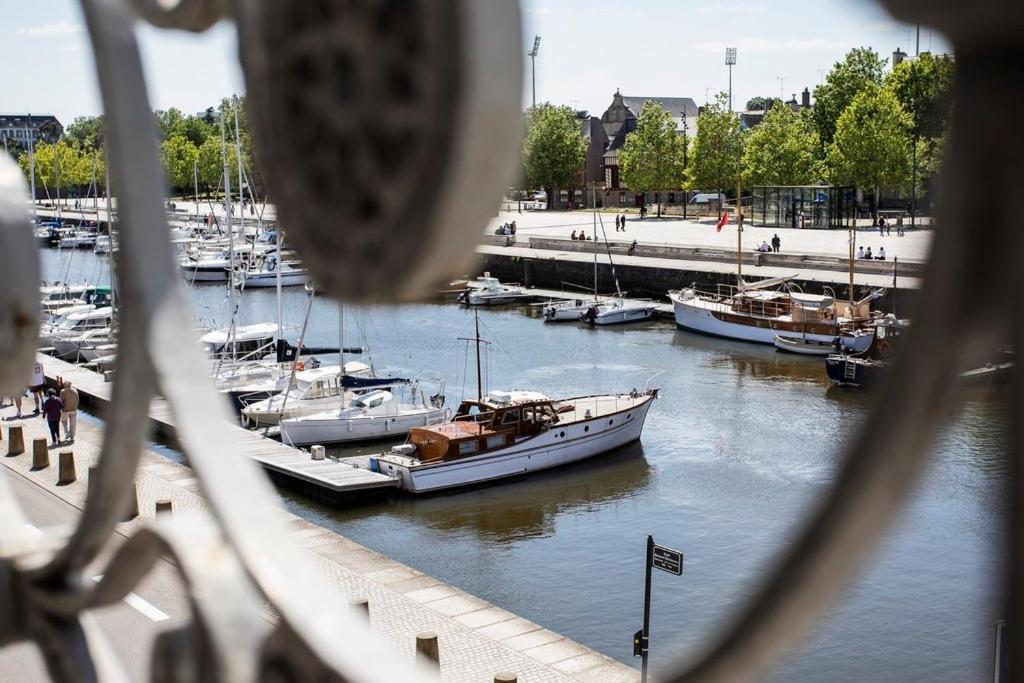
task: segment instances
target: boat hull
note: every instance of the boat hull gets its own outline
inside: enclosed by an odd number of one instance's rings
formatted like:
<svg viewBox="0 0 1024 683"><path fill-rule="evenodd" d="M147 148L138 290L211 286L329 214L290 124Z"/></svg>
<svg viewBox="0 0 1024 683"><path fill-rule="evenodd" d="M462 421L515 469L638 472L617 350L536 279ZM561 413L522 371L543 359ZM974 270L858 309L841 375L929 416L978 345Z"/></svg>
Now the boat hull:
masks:
<svg viewBox="0 0 1024 683"><path fill-rule="evenodd" d="M627 307L598 312L596 315L588 316L587 320L593 324L601 326L639 322L648 320L653 316L654 308L638 306L639 307Z"/></svg>
<svg viewBox="0 0 1024 683"><path fill-rule="evenodd" d="M444 410L432 408L405 410L393 415L363 416L350 419L316 419L306 418L281 421L281 439L283 443L294 445L326 444L359 441L367 441L399 437L408 433L412 428L439 424L445 421Z"/></svg>
<svg viewBox="0 0 1024 683"><path fill-rule="evenodd" d="M276 287L278 279L276 274L260 274L258 275L249 275L236 281L235 287L243 287L247 289L256 288L269 288ZM301 286L305 285L308 279L308 274L304 273L288 273L281 276L281 287L296 286Z"/></svg>
<svg viewBox="0 0 1024 683"><path fill-rule="evenodd" d="M699 298L685 299L674 293L670 297L673 303L674 316L677 327L702 334L749 342L771 345L775 345L775 337L781 334L795 336L814 342L832 343L837 336L833 330L808 331L807 327L799 323L747 316L732 315L704 306ZM849 350L853 352L863 352L870 346L873 336L863 335L856 337L844 337L844 346L848 339L850 345Z"/></svg>
<svg viewBox="0 0 1024 683"><path fill-rule="evenodd" d="M226 282L228 279L228 272L226 268L222 267L218 268L194 267L186 264L182 264L181 269L184 279L189 282Z"/></svg>
<svg viewBox="0 0 1024 683"><path fill-rule="evenodd" d="M837 349L833 343L810 341L800 337L792 337L780 335L776 335L774 339L774 345L780 351L802 355L825 356L835 353Z"/></svg>
<svg viewBox="0 0 1024 683"><path fill-rule="evenodd" d="M546 322L560 322L579 321L584 314L589 310L590 305L565 305L561 306L555 305L544 307L542 314Z"/></svg>
<svg viewBox="0 0 1024 683"><path fill-rule="evenodd" d="M487 483L578 462L616 449L640 438L648 411L656 394L641 394L640 401L623 410L563 426L557 425L536 436L498 451L441 463L404 466L385 458L376 459L378 470L383 473L400 478L400 487L407 491L418 494Z"/></svg>

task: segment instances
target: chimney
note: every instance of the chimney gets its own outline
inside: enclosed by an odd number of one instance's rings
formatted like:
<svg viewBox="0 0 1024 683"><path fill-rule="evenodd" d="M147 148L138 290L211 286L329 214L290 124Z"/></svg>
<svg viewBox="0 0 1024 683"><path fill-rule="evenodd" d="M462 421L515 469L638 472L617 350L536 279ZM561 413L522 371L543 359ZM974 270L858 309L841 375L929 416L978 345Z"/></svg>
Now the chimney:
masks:
<svg viewBox="0 0 1024 683"><path fill-rule="evenodd" d="M802 92L801 107L805 109L810 108L810 93L809 88L805 87L804 91Z"/></svg>
<svg viewBox="0 0 1024 683"><path fill-rule="evenodd" d="M899 47L892 53L892 65L894 68L905 60L908 54L904 53Z"/></svg>

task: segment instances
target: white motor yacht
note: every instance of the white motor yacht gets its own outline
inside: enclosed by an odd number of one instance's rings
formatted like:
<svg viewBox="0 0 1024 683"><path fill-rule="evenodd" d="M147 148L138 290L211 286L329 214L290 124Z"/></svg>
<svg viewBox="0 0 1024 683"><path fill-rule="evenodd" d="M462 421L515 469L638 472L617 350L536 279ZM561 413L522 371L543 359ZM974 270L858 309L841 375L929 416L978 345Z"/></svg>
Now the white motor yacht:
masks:
<svg viewBox="0 0 1024 683"><path fill-rule="evenodd" d="M590 306L587 311L582 314L580 318L594 325L606 325L638 322L650 319L654 314L657 306L651 301L629 300L619 297L606 302Z"/></svg>
<svg viewBox="0 0 1024 683"><path fill-rule="evenodd" d="M502 284L498 279L487 273L467 284L467 290L460 296L460 300L469 305L475 306L482 305L493 305L511 303L521 299L527 296L521 287L506 285Z"/></svg>

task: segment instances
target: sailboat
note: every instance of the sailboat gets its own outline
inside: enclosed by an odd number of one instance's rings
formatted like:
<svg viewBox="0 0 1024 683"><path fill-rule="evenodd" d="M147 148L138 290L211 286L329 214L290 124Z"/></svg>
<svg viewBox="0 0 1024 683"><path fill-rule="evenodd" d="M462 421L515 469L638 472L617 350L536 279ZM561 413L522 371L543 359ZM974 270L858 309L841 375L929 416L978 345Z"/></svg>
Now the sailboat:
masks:
<svg viewBox="0 0 1024 683"><path fill-rule="evenodd" d="M442 423L445 419L443 390L428 399L413 381L401 378L358 377L346 374L340 377L341 391L338 396L338 408L281 420L280 425L281 439L285 444L302 445L364 441L400 437L414 427ZM340 364L344 368L344 308L342 304L339 308L339 332ZM406 387L413 400L402 402L394 391L398 387ZM282 401L282 410L287 410L287 403ZM419 402L414 401L418 392L420 398Z"/></svg>
<svg viewBox="0 0 1024 683"><path fill-rule="evenodd" d="M537 392L523 391L491 391L484 395L481 378L479 321L477 317L476 338L477 358L477 398L462 402L453 419L444 423L413 428L406 443L370 458L370 468L398 479L402 489L414 493L423 493L492 482L579 461L605 453L640 438L647 414L658 393L657 388L625 393L584 396L555 400Z"/></svg>
<svg viewBox="0 0 1024 683"><path fill-rule="evenodd" d="M827 288L824 295L804 293L794 282L797 274L750 283L744 280L742 270L742 242L743 226L742 197L737 164L737 282L735 286L719 283L713 291L699 289L696 285L669 293L677 326L690 331L737 340L776 345L776 337L799 340L799 347L808 350L834 344L839 337L860 327L871 318L870 302L885 293L883 288L858 301L853 301L853 238L851 229L850 296L849 302L839 302ZM870 343L870 336L850 336L848 340L856 350L864 350ZM727 213L722 222L729 220Z"/></svg>

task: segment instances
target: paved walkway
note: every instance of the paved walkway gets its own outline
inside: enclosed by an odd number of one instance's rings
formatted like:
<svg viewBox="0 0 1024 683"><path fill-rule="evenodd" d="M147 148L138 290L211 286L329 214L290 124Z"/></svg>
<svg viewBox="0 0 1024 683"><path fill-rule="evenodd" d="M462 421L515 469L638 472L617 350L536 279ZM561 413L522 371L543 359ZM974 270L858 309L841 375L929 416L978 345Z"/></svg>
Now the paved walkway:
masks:
<svg viewBox="0 0 1024 683"><path fill-rule="evenodd" d="M680 218L646 219L641 221L636 214L628 215L626 233L615 233L615 214L598 213L609 239L636 240L640 243L689 247L709 247L735 250L737 243L735 224L730 224L717 233L714 219L684 221ZM783 253L822 254L846 258L848 254L848 233L844 230L821 230L754 227L747 225L743 239L744 251L751 251L763 241L770 242L774 234L779 234ZM500 213L487 225L486 234L493 234L494 229L507 222L516 221L519 241L542 236L569 238L573 231L584 230L589 237L593 232L593 213L588 211L525 211ZM871 247L874 253L883 245L888 258L927 260L934 230L921 229L909 232L902 239L893 231L891 235L880 237L877 230L862 228L857 231L857 246Z"/></svg>
<svg viewBox="0 0 1024 683"><path fill-rule="evenodd" d="M411 660L415 655L415 633L430 629L438 634L443 680L489 682L498 671L517 672L520 682L637 682L640 673L586 647L338 535L282 510L296 545L308 552L316 565L349 600L368 598L370 605L372 630L393 645L396 652ZM10 426L21 425L24 431L26 453L0 459L11 473L82 510L87 490L88 467L97 463L102 436L101 429L80 416L74 450L79 481L57 488L57 453L61 448L51 449L51 467L31 472L32 439L46 436L46 424L40 417L14 418L14 407L0 408L0 425L4 427L0 447L6 455ZM156 499L171 498L174 510L210 512L192 469L147 450L143 455L136 481L141 516L118 526L118 532L126 537L154 513ZM31 411L32 401L27 398L22 405ZM6 678L0 658L0 681Z"/></svg>

